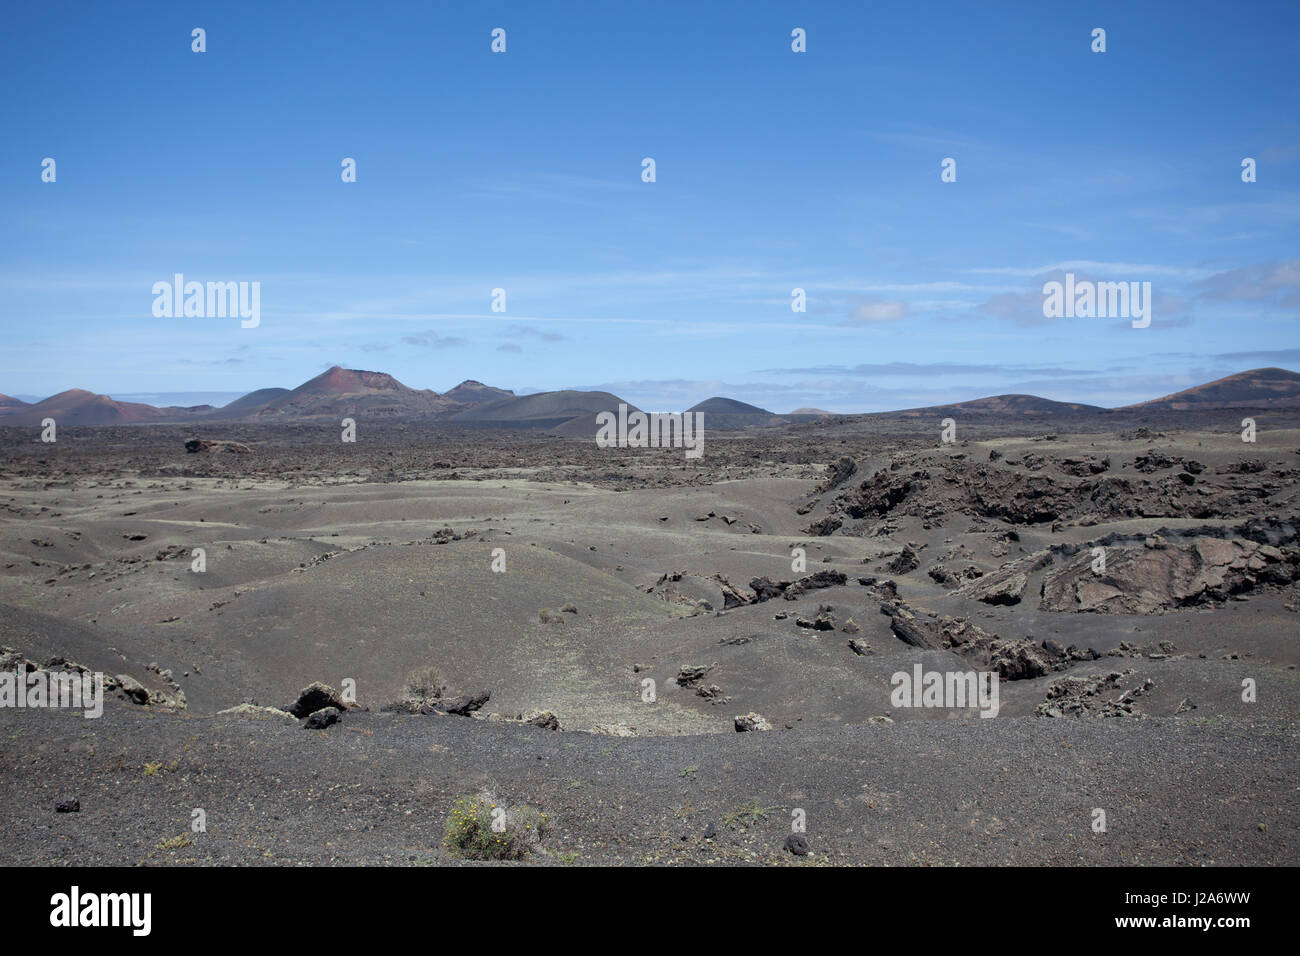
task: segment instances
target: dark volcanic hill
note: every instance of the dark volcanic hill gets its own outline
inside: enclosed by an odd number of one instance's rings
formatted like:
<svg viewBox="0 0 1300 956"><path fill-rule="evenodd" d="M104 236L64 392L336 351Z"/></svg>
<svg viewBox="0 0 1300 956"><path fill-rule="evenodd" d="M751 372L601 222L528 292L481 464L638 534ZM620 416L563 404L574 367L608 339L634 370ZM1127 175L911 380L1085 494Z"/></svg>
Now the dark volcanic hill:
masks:
<svg viewBox="0 0 1300 956"><path fill-rule="evenodd" d="M872 413L878 415L909 417L954 416L959 414L971 417L1012 419L1029 418L1076 417L1080 415L1101 414L1107 410L1098 406L1077 403L1059 402L1031 395L1008 394L982 398L964 402L890 412Z"/></svg>
<svg viewBox="0 0 1300 956"><path fill-rule="evenodd" d="M358 416L387 420L432 418L456 407L456 403L433 391L412 389L385 373L348 369L334 366L322 374L252 411L243 420L255 422L306 421Z"/></svg>
<svg viewBox="0 0 1300 956"><path fill-rule="evenodd" d="M578 419L591 421L590 431L582 424L581 433L595 434L595 416L603 410L617 414L619 403L628 404L629 412L636 408L614 394L598 391L560 390L512 398L472 408L451 416L449 421L454 424L478 427L543 429L555 428Z"/></svg>
<svg viewBox="0 0 1300 956"><path fill-rule="evenodd" d="M165 420L186 414L179 409L159 409L147 404L115 401L111 397L79 389L70 389L33 404L18 406L0 413L0 424L18 426L39 426L43 419L52 417L59 426L116 425Z"/></svg>
<svg viewBox="0 0 1300 956"><path fill-rule="evenodd" d="M512 390L502 389L490 386L476 380L466 380L444 393L444 397L467 405L488 403L510 399L516 397Z"/></svg>
<svg viewBox="0 0 1300 956"><path fill-rule="evenodd" d="M16 398L6 395L0 394L0 413L25 407L29 404L28 403Z"/></svg>
<svg viewBox="0 0 1300 956"><path fill-rule="evenodd" d="M750 427L769 424L777 420L777 416L765 409L730 398L714 396L691 407L687 412L699 412L704 414L704 424L707 429L724 430L738 430Z"/></svg>
<svg viewBox="0 0 1300 956"><path fill-rule="evenodd" d="M715 396L694 405L688 411L699 411L707 414L773 416L773 413L760 407L729 398Z"/></svg>
<svg viewBox="0 0 1300 956"><path fill-rule="evenodd" d="M1154 410L1163 409L1177 411L1216 408L1300 408L1300 374L1276 367L1268 367L1240 373L1156 399L1126 407L1135 409Z"/></svg>

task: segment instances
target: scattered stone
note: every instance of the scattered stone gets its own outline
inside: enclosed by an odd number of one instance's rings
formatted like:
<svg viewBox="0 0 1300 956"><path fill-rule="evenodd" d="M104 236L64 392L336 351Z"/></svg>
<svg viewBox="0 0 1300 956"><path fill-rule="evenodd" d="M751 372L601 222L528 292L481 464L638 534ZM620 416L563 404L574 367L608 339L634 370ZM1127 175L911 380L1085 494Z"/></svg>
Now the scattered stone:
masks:
<svg viewBox="0 0 1300 956"><path fill-rule="evenodd" d="M722 609L726 610L735 607L743 606L753 603L753 599L733 584L722 575L714 575L714 579L722 589L724 604Z"/></svg>
<svg viewBox="0 0 1300 956"><path fill-rule="evenodd" d="M294 720L298 719L292 714L284 710L267 706L260 706L249 703L242 703L234 707L219 711L218 715L245 717L256 719L271 719Z"/></svg>
<svg viewBox="0 0 1300 956"><path fill-rule="evenodd" d="M150 695L148 689L129 675L119 674L114 677L118 688L131 702L141 705L147 705L150 701Z"/></svg>
<svg viewBox="0 0 1300 956"><path fill-rule="evenodd" d="M746 715L736 716L734 720L735 731L739 733L743 732L758 731L770 731L772 728L769 722L759 714L752 712Z"/></svg>
<svg viewBox="0 0 1300 956"><path fill-rule="evenodd" d="M684 688L689 688L701 681L713 665L685 665L680 668L675 678L677 684Z"/></svg>
<svg viewBox="0 0 1300 956"><path fill-rule="evenodd" d="M558 732L561 728L558 718L555 714L549 711L543 711L523 719L525 723L544 729Z"/></svg>
<svg viewBox="0 0 1300 956"><path fill-rule="evenodd" d="M1103 696L1108 691L1117 689L1120 683L1133 674L1132 670L1084 677L1067 676L1056 679L1049 684L1045 701L1036 708L1037 715L1056 718L1065 717L1124 717L1145 716L1133 710L1133 701L1154 687L1154 682L1147 678L1141 685L1125 691L1117 698L1109 699Z"/></svg>
<svg viewBox="0 0 1300 956"><path fill-rule="evenodd" d="M430 711L449 715L466 716L482 708L490 699L490 692L486 691L471 695L461 695L449 698L445 698L431 702L428 706Z"/></svg>
<svg viewBox="0 0 1300 956"><path fill-rule="evenodd" d="M894 574L907 574L919 567L919 557L910 544L904 546L903 550L889 563L888 570Z"/></svg>
<svg viewBox="0 0 1300 956"><path fill-rule="evenodd" d="M941 585L948 588L954 588L960 585L960 579L942 564L934 564L927 572L928 576Z"/></svg>
<svg viewBox="0 0 1300 956"><path fill-rule="evenodd" d="M304 723L305 729L312 729L319 730L324 729L338 722L341 717L341 712L337 707L328 706L314 711L308 715Z"/></svg>
<svg viewBox="0 0 1300 956"><path fill-rule="evenodd" d="M78 799L74 798L59 800L55 805L55 811L58 813L71 813L80 812L80 804Z"/></svg>
<svg viewBox="0 0 1300 956"><path fill-rule="evenodd" d="M728 638L719 639L718 644L729 646L742 646L749 643L759 635L752 636L739 636Z"/></svg>
<svg viewBox="0 0 1300 956"><path fill-rule="evenodd" d="M1133 467L1138 471L1146 473L1170 469L1183 464L1183 459L1176 457L1166 456L1152 449L1145 455L1139 456L1134 460Z"/></svg>
<svg viewBox="0 0 1300 956"><path fill-rule="evenodd" d="M792 833L786 836L783 846L784 850L796 856L806 856L810 852L808 843L804 835L796 833Z"/></svg>
<svg viewBox="0 0 1300 956"><path fill-rule="evenodd" d="M758 577L751 580L750 586L754 591L754 602L760 602L782 596L786 588L790 587L790 582L775 583L765 577Z"/></svg>
<svg viewBox="0 0 1300 956"><path fill-rule="evenodd" d="M836 626L836 622L834 616L827 610L823 610L818 613L813 621L809 623L800 618L795 622L800 626L807 627L820 631L828 631L835 630Z"/></svg>
<svg viewBox="0 0 1300 956"><path fill-rule="evenodd" d="M1068 655L1055 653L1029 639L1005 639L989 633L963 618L940 616L920 618L900 600L883 603L880 611L890 617L891 631L906 644L926 650L948 650L958 654L981 669L996 671L1004 680L1018 680L1039 677L1067 666L1071 661Z"/></svg>

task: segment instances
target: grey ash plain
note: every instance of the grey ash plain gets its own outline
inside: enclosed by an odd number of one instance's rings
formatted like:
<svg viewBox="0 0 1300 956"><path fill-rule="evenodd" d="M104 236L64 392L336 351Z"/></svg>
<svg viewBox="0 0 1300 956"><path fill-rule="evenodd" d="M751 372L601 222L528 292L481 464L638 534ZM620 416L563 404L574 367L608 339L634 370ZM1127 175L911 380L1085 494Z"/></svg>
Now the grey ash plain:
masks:
<svg viewBox="0 0 1300 956"><path fill-rule="evenodd" d="M457 864L442 842L454 798L485 789L550 814L554 827L530 864L1267 865L1300 863L1297 823L1297 591L1300 413L1237 410L958 416L958 442L941 445L938 422L912 415L838 417L709 434L704 458L688 462L679 449L616 450L546 434L359 421L355 446L320 424L61 428L57 445L41 445L34 429L0 428L0 645L43 667L56 658L140 681L158 703L108 699L99 721L59 712L0 709L0 862L7 864ZM1000 716L890 706L893 671L978 669L1000 666ZM313 680L336 686L354 678L359 704L324 731L269 714L220 714L245 702L282 708ZM452 694L492 693L473 717L384 712L412 670L437 665ZM840 572L846 583L760 600L759 578L779 586L819 572ZM807 812L808 857L783 851L792 808ZM187 454L183 443L194 435L245 444L251 451ZM1078 568L1101 541L1116 572L1100 582ZM737 734L735 716L760 713L774 729ZM558 732L515 720L541 710L557 715ZM1259 441L1242 443L1239 421L1252 413ZM688 667L707 667L702 679L677 687L674 678ZM193 808L206 810L207 833L189 832ZM206 573L189 571L194 547L207 549ZM793 546L806 549L807 571L791 571ZM641 701L642 679L656 680L658 701ZM1106 810L1107 832L1092 832L1092 809ZM505 549L506 573L491 572L493 548ZM1242 701L1244 678L1258 683L1258 701ZM81 811L56 814L55 803L74 797Z"/></svg>

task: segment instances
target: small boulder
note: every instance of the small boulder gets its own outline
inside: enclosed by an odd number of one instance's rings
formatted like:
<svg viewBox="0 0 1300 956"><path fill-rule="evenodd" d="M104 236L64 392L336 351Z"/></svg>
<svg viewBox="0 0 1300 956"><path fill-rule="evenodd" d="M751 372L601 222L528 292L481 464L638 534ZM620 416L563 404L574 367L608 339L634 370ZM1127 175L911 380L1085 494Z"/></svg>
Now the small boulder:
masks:
<svg viewBox="0 0 1300 956"><path fill-rule="evenodd" d="M547 730L557 731L561 729L557 716L549 711L543 711L525 719L525 723Z"/></svg>
<svg viewBox="0 0 1300 956"><path fill-rule="evenodd" d="M898 574L906 574L916 569L919 565L919 558L916 552L909 544L889 563L888 568L891 573Z"/></svg>
<svg viewBox="0 0 1300 956"><path fill-rule="evenodd" d="M338 722L341 717L341 712L337 707L329 706L315 711L308 715L304 724L305 729L322 730Z"/></svg>
<svg viewBox="0 0 1300 956"><path fill-rule="evenodd" d="M484 706L490 698L490 692L486 691L471 695L461 695L449 698L445 698L432 702L432 709L439 713L451 715L466 716Z"/></svg>
<svg viewBox="0 0 1300 956"><path fill-rule="evenodd" d="M770 724L767 720L757 713L752 712L746 715L736 716L734 720L735 731L739 733L754 731L768 731L772 729Z"/></svg>
<svg viewBox="0 0 1300 956"><path fill-rule="evenodd" d="M806 856L810 851L809 845L805 836L801 834L791 833L786 837L783 848L786 851L796 856Z"/></svg>
<svg viewBox="0 0 1300 956"><path fill-rule="evenodd" d="M115 675L118 688L131 702L141 705L147 705L151 699L147 688L130 676L123 674Z"/></svg>

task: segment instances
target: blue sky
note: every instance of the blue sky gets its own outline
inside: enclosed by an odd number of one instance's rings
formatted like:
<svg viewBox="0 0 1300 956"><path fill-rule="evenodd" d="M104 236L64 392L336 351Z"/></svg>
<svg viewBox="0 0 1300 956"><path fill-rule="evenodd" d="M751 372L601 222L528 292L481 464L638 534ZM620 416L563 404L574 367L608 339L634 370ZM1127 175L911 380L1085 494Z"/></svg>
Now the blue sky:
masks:
<svg viewBox="0 0 1300 956"><path fill-rule="evenodd" d="M468 377L522 392L566 387L610 389L641 406L673 410L720 393L782 411L801 406L868 412L1013 391L1119 406L1258 365L1300 368L1300 8L1296 3L867 4L850 3L174 3L5 3L0 12L0 393L41 396L74 386L119 396L232 395L271 385L293 387L333 364L391 372L408 385L443 390ZM1068 271L1092 280L1151 282L1154 301L1150 328L1119 319L1044 319L1041 284ZM188 280L261 282L261 324L253 330L224 318L154 318L152 285L180 271ZM342 158L356 158L357 183L340 181ZM192 28L207 30L207 53L191 52ZM791 312L792 288L807 290L807 313ZM1258 182L1241 182L1242 158L1256 159ZM939 181L943 158L957 160L957 182ZM807 30L807 53L791 52L793 28ZM56 159L57 182L41 182L42 158ZM655 158L657 182L641 182L642 158ZM494 27L506 29L506 53L489 50ZM507 312L490 311L492 289L505 288ZM1091 52L1093 28L1106 29L1106 53Z"/></svg>

